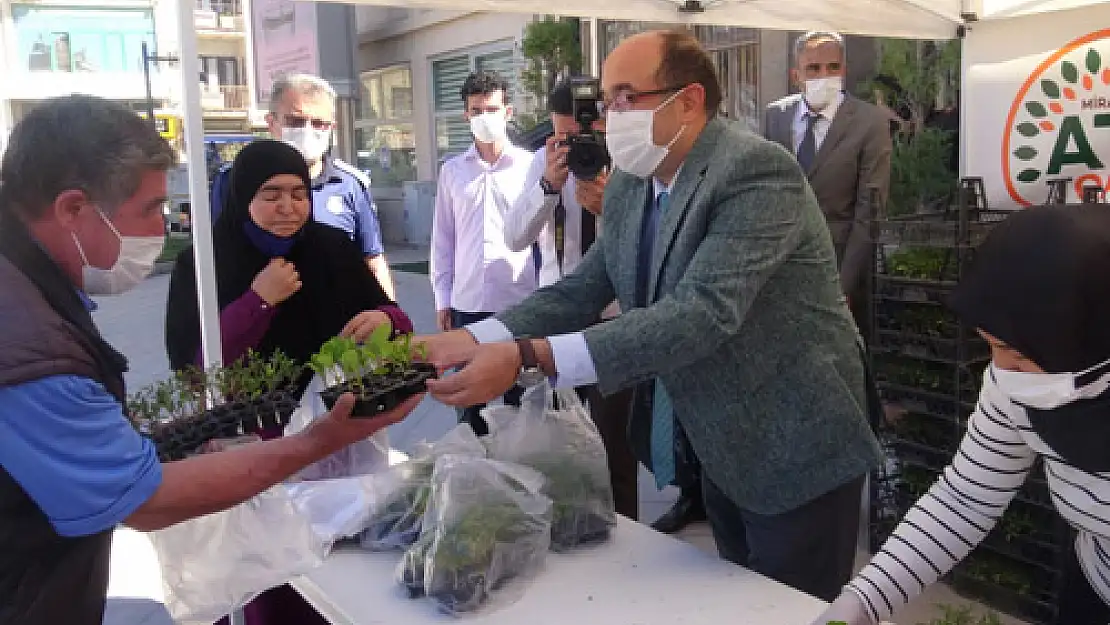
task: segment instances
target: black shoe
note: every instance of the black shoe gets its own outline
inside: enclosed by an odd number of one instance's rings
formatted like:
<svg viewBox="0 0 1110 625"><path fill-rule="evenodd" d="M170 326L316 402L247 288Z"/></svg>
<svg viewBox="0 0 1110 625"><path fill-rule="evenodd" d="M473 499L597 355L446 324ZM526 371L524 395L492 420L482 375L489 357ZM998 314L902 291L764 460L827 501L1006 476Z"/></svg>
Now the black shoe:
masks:
<svg viewBox="0 0 1110 625"><path fill-rule="evenodd" d="M680 531L692 523L704 521L707 519L703 503L700 498L682 495L672 507L650 526L657 531L666 534L673 534Z"/></svg>

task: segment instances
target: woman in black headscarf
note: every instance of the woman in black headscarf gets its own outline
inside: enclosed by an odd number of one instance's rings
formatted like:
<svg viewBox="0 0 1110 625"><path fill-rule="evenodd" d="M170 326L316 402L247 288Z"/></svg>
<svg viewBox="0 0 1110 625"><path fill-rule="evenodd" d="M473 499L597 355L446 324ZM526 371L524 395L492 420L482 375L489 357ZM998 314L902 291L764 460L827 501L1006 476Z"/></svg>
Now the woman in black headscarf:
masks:
<svg viewBox="0 0 1110 625"><path fill-rule="evenodd" d="M342 334L362 339L381 323L391 323L394 333L412 332L411 322L386 295L354 244L343 231L312 221L311 182L306 163L296 149L282 142L263 140L247 145L236 158L231 171L229 203L213 227L213 241L225 363L236 361L250 348L266 357L278 349L298 362L305 362L330 338ZM200 363L200 327L193 256L191 248L178 257L171 280L166 321L166 344L171 367L180 371Z"/></svg>
<svg viewBox="0 0 1110 625"><path fill-rule="evenodd" d="M383 323L391 324L394 333L410 333L413 327L405 314L388 298L366 264L358 247L342 231L312 221L311 180L306 163L298 150L282 142L262 140L247 145L237 156L230 173L230 201L212 228L224 362L234 362L251 349L266 357L278 350L299 362L307 362L326 340L341 334L361 340ZM189 248L178 257L171 279L167 309L166 342L171 368L181 371L200 364L200 326L193 252ZM245 608L248 625L325 624L287 585L266 592ZM267 431L263 437L280 435L280 431ZM299 380L302 391L309 379Z"/></svg>
<svg viewBox="0 0 1110 625"><path fill-rule="evenodd" d="M879 553L817 622L841 620L853 625L869 625L888 617L968 555L996 525L1039 457L1042 461L1054 506L1071 528L1075 543L1067 545L1057 622L1072 625L1106 625L1110 618L1110 362L1110 210L1104 204L1077 207L1041 207L1020 211L995 228L976 252L977 259L956 292L951 305L965 322L978 330L991 346L992 365L985 371L981 395L956 455L934 486L912 508Z"/></svg>

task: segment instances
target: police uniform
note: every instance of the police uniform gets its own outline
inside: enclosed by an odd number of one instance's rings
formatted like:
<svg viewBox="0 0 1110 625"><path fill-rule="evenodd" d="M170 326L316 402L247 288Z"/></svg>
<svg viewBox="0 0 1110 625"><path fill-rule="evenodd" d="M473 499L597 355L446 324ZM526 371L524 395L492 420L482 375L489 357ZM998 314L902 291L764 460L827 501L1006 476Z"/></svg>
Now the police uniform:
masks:
<svg viewBox="0 0 1110 625"><path fill-rule="evenodd" d="M370 193L370 179L366 174L337 158L327 158L319 176L312 180L313 217L316 221L345 231L368 258L383 254L382 236L376 209ZM217 219L228 196L230 177L230 166L225 166L214 178L211 191L211 201L213 221Z"/></svg>

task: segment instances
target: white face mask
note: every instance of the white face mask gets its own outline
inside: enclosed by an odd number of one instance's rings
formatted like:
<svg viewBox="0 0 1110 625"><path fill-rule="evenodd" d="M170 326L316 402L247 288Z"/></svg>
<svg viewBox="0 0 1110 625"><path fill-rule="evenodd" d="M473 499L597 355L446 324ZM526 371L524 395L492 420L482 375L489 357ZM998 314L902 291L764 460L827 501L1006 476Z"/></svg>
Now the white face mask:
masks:
<svg viewBox="0 0 1110 625"><path fill-rule="evenodd" d="M478 142L487 144L503 142L507 139L507 118L503 112L488 112L480 115L472 116L469 121L472 134Z"/></svg>
<svg viewBox="0 0 1110 625"><path fill-rule="evenodd" d="M682 126L673 138L664 146L655 145L653 136L654 114L673 102L681 92L677 92L653 110L608 111L606 122L606 144L614 166L634 176L645 178L652 175L665 158L674 144L685 130L686 126Z"/></svg>
<svg viewBox="0 0 1110 625"><path fill-rule="evenodd" d="M83 248L75 233L72 236L84 264L83 272L84 292L89 295L119 295L133 288L149 276L153 270L155 262L162 251L164 243L164 236L122 236L104 213L98 210L100 217L121 243L119 256L112 268L106 269L91 266Z"/></svg>
<svg viewBox="0 0 1110 625"><path fill-rule="evenodd" d="M838 76L834 76L824 78L805 80L805 99L810 108L818 112L829 106L843 90L843 78Z"/></svg>
<svg viewBox="0 0 1110 625"><path fill-rule="evenodd" d="M1086 374L1106 366L1110 360L1079 373L1033 373L1003 370L992 364L990 370L993 374L997 387L1014 402L1032 408L1043 410L1050 410L1076 401L1098 397L1110 388L1110 371L1077 389L1077 379Z"/></svg>
<svg viewBox="0 0 1110 625"><path fill-rule="evenodd" d="M307 126L300 128L283 128L281 139L301 152L307 161L312 162L319 161L330 146L331 140L331 131L315 129Z"/></svg>

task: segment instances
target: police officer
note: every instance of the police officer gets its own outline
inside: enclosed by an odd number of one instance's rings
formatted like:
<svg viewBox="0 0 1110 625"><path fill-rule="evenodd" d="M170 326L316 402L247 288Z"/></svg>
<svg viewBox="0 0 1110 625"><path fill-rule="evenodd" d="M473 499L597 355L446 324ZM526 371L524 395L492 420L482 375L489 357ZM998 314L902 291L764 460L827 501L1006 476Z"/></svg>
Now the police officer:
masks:
<svg viewBox="0 0 1110 625"><path fill-rule="evenodd" d="M271 135L298 148L307 159L313 180L313 199L315 221L344 230L363 250L369 267L391 299L396 299L395 290L383 249L380 227L370 192L370 180L367 175L328 153L335 124L335 91L324 79L312 75L296 74L276 79L271 90L270 109L267 119ZM211 191L213 221L219 216L227 192L229 167L225 167L214 179Z"/></svg>

